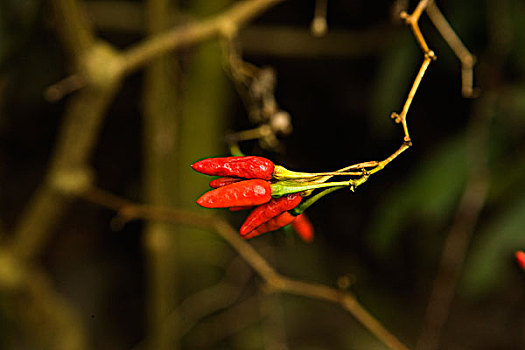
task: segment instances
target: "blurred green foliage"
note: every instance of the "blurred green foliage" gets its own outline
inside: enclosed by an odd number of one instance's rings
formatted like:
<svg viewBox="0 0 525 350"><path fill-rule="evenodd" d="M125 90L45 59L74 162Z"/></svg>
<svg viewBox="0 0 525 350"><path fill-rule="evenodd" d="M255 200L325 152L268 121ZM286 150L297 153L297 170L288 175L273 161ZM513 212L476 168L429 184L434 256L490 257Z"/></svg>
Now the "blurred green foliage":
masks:
<svg viewBox="0 0 525 350"><path fill-rule="evenodd" d="M394 183L393 189L382 198L374 215L375 219L366 237L375 253L379 257L389 256L389 250L395 247L400 235L408 229L407 225L417 225L417 227L424 227L427 232L433 232L436 226L442 229L442 223L447 220L455 210L455 206L464 187L466 176L465 141L464 137L456 137L450 140L445 141L440 145L440 149L430 154L426 159L422 160L413 173L403 174ZM421 233L422 239L424 239L424 233Z"/></svg>
<svg viewBox="0 0 525 350"><path fill-rule="evenodd" d="M525 246L525 196L505 204L503 211L480 230L476 239L470 251L463 278L462 293L465 297L478 297L490 295L498 288L502 287L506 281L516 273L517 267L513 261L515 251Z"/></svg>

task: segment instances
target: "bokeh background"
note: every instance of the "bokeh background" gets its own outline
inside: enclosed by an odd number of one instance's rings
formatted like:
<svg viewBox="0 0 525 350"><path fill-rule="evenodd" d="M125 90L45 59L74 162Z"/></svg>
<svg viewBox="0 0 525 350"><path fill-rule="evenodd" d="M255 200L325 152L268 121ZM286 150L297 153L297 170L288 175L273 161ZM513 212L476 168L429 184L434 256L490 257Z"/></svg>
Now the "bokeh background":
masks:
<svg viewBox="0 0 525 350"><path fill-rule="evenodd" d="M303 243L291 230L281 230L250 241L279 271L294 278L349 288L370 312L412 349L425 325L425 314L447 237L458 234L466 245L451 241L452 259L439 284L446 285L459 275L440 342L440 349L525 349L525 274L514 261L514 252L525 247L525 3L520 0L445 0L436 2L468 48L478 57L474 82L480 93L477 99L462 98L460 63L424 14L421 20L422 32L439 59L430 66L409 112L408 121L414 146L353 193L345 189L329 195L307 211L317 234L312 244ZM40 272L25 275L27 287L11 288L10 277L22 268L5 257L29 202L45 179L65 110L78 91L51 102L45 89L76 71L72 58L59 39L52 1L26 0L0 0L0 211L2 247L0 266L0 349L69 348L62 341L68 324L49 300L64 300L84 335L84 349L381 349L386 348L339 306L303 297L265 293L262 281L215 232L185 226L134 221L115 227L115 212L79 198L72 201L40 250L27 264ZM316 2L294 0L274 6L240 31L237 42L244 60L259 67L270 66L276 71L275 101L291 115L292 133L280 136L274 148L255 140L240 143L244 153L265 156L296 171L331 171L353 163L384 159L400 146L403 132L388 116L401 108L423 57L409 29L397 20L394 9L404 2L327 0L328 34L317 38L309 32ZM156 63L126 77L106 113L90 162L98 187L131 200L201 211L193 201L207 189L208 177L192 172L188 165L198 159L229 154L225 135L259 126L251 120L226 64L218 39L173 52ZM148 8L150 1L83 1L83 9L99 37L123 50L154 32L218 13L234 2L226 0L170 1L171 12L156 20ZM220 212L236 228L247 214ZM215 308L191 300L204 300L220 305ZM228 288L208 289L219 283ZM157 147L168 151L158 157ZM156 64L167 70L155 71Z"/></svg>

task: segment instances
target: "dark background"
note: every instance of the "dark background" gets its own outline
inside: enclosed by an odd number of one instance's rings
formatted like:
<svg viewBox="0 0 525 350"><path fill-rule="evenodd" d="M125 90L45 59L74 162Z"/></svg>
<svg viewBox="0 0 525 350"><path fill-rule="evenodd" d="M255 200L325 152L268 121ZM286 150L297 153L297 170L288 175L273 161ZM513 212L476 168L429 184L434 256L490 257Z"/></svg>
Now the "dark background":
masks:
<svg viewBox="0 0 525 350"><path fill-rule="evenodd" d="M407 117L414 146L353 193L345 189L326 197L307 211L317 233L313 244L305 244L289 232L278 231L251 241L281 272L297 278L333 285L342 276L350 276L352 292L384 325L412 348L416 343L444 242L455 217L471 164L467 154L468 131L483 120L488 131L487 141L473 155L487 162L489 191L474 230L442 340L442 349L525 349L525 276L513 260L514 251L525 248L525 135L525 33L525 3L518 0L488 1L438 1L439 6L470 51L478 57L474 79L481 92L477 99L461 98L460 63L424 14L420 27L439 60L431 64ZM273 66L277 73L276 102L292 115L293 133L280 138L282 149L263 149L255 140L241 145L245 153L265 156L291 169L306 171L331 171L353 163L386 158L402 144L402 129L389 118L391 112L400 110L423 57L409 29L392 18L392 1L328 1L328 37L334 32L349 36L323 51L308 50L324 39L308 36L314 1L288 1L269 10L240 33L244 59L258 66ZM19 219L23 208L44 177L64 110L70 96L52 104L44 98L44 89L71 73L71 64L56 35L49 2L33 0L1 0L0 5L0 218L6 240ZM45 267L55 288L71 302L87 329L90 347L100 349L132 348L144 340L147 280L141 222L130 222L117 232L109 228L113 212L79 199L72 205L35 264ZM180 340L181 348L246 349L273 349L265 339L278 339L282 349L378 349L383 348L352 317L334 305L301 297L266 295L259 290L260 279L253 274L243 285L232 307L219 310L201 320ZM144 76L141 70L126 78L107 114L92 161L98 187L142 203L143 173L142 99ZM196 292L217 283L237 254L211 233L191 232L179 249L177 304ZM10 294L4 292L0 317L0 348L41 349L39 337L18 321ZM262 26L301 31L305 49L292 52L284 45L279 52L249 41ZM221 129L241 130L253 127L231 81L224 80ZM122 49L144 37L141 23L130 17L132 31L100 25L98 35ZM181 96L190 80L196 48L187 48L173 56L180 64ZM197 181L194 199L206 190L204 176L194 173L179 181ZM226 145L219 136L216 148L194 158L229 154ZM226 214L233 225L238 228L246 213ZM352 40L369 31L377 32L375 41ZM241 309L234 308L254 296L257 302ZM191 1L179 3L180 9L191 13ZM214 94L214 86L203 84L200 89ZM142 6L140 2L122 1L122 6ZM88 6L93 21L97 25L97 12ZM200 211L190 200L182 206ZM181 154L192 154L189 148L180 148ZM495 97L487 109L487 96ZM182 163L177 166L187 169L190 162ZM267 324L278 325L278 333Z"/></svg>

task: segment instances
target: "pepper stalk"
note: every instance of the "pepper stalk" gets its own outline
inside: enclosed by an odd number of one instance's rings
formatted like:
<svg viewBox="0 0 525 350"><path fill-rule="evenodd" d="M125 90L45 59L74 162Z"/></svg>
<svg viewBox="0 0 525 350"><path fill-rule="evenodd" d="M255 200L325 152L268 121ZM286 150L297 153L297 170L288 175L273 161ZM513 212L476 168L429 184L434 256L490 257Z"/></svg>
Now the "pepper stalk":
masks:
<svg viewBox="0 0 525 350"><path fill-rule="evenodd" d="M365 182L369 176L368 172L363 174L359 179L354 179L346 181L334 182L320 183L310 182L306 183L293 181L281 181L274 183L270 185L272 194L272 197L281 197L288 194L330 187L330 188L335 187L341 188L346 187L350 187L352 191L358 186Z"/></svg>

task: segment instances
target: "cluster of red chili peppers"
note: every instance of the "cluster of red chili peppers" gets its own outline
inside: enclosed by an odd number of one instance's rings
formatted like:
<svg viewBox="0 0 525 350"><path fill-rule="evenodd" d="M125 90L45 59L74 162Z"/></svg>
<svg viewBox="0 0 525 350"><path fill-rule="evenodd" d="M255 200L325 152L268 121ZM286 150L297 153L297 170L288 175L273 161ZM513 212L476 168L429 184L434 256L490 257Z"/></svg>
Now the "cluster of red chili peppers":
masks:
<svg viewBox="0 0 525 350"><path fill-rule="evenodd" d="M233 211L245 209L253 209L239 230L241 237L247 239L255 237L264 233L276 230L291 223L295 230L302 239L308 242L312 241L314 232L311 224L303 213L306 209L322 196L334 190L348 185L350 183L323 183L328 177L322 177L318 174L292 172L263 157L251 156L233 156L220 158L207 158L191 165L194 170L203 174L221 177L211 181L209 185L214 189L207 192L196 201L198 205L208 208L228 208ZM331 187L304 202L303 198L311 195L313 190L322 187Z"/></svg>

